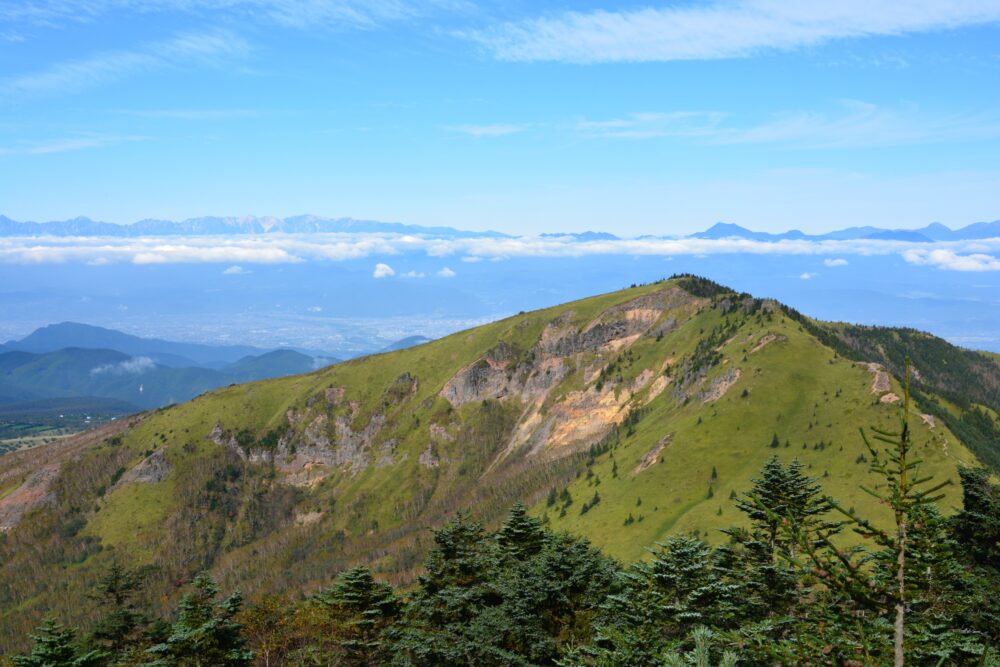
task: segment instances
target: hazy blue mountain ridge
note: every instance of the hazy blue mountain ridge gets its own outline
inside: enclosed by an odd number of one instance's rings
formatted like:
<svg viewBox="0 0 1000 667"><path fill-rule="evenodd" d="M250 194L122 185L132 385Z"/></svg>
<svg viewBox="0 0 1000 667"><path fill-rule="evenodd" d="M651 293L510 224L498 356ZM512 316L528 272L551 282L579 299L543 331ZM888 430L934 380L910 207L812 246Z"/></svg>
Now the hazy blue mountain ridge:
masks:
<svg viewBox="0 0 1000 667"><path fill-rule="evenodd" d="M446 237L507 237L508 235L493 231L468 231L442 226L425 226L348 218L328 218L310 215L303 215L284 218L248 216L238 217L201 217L178 221L147 219L125 225L96 221L83 217L63 221L37 222L22 222L0 215L0 236L98 236L131 237L179 235L184 236L288 233L382 233L419 234Z"/></svg>

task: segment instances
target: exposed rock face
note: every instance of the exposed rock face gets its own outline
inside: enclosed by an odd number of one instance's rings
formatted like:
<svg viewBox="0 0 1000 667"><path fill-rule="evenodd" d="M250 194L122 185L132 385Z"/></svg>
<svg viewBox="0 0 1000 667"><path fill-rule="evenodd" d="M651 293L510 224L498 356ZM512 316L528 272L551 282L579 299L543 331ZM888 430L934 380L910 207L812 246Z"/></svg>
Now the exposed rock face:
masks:
<svg viewBox="0 0 1000 667"><path fill-rule="evenodd" d="M398 444L396 439L390 439L385 441L379 446L378 459L375 463L376 467L384 467L395 463L393 456L397 445Z"/></svg>
<svg viewBox="0 0 1000 667"><path fill-rule="evenodd" d="M760 338L755 346L750 351L750 353L756 353L772 342L778 342L786 340L786 336L771 333L767 333Z"/></svg>
<svg viewBox="0 0 1000 667"><path fill-rule="evenodd" d="M165 456L163 448L155 451L131 469L126 472L112 488L112 490L130 483L158 483L164 480L170 472L171 467Z"/></svg>
<svg viewBox="0 0 1000 667"><path fill-rule="evenodd" d="M706 389L699 393L697 398L705 403L713 402L723 397L734 384L738 381L742 374L741 368L731 368L714 379Z"/></svg>
<svg viewBox="0 0 1000 667"><path fill-rule="evenodd" d="M342 387L330 387L325 390L325 399L328 407L333 408L338 407L343 401L345 393L345 389Z"/></svg>
<svg viewBox="0 0 1000 667"><path fill-rule="evenodd" d="M429 431L432 439L443 442L451 442L454 440L454 436L449 432L447 428L438 424L431 423L429 427Z"/></svg>
<svg viewBox="0 0 1000 667"><path fill-rule="evenodd" d="M59 476L59 465L47 465L30 474L24 482L12 492L0 499L0 532L5 532L14 527L25 513L30 510L54 500L50 492L51 485Z"/></svg>
<svg viewBox="0 0 1000 667"><path fill-rule="evenodd" d="M873 379L870 391L873 394L882 394L891 390L891 381L888 373L881 364L873 363L862 364L873 374Z"/></svg>
<svg viewBox="0 0 1000 667"><path fill-rule="evenodd" d="M427 447L421 454L418 459L420 464L428 468L437 468L440 464L440 460L436 454L432 443L428 443Z"/></svg>
<svg viewBox="0 0 1000 667"><path fill-rule="evenodd" d="M319 511L311 511L313 512L300 513L296 513L294 517L294 523L298 526L306 526L314 524L320 521L324 515L324 513Z"/></svg>
<svg viewBox="0 0 1000 667"><path fill-rule="evenodd" d="M356 432L351 429L349 420L345 417L337 417L334 424L336 443L334 465L349 467L352 473L357 473L367 465L369 460L368 452L372 447L375 437L386 421L384 415L377 414L372 416L367 425L361 431Z"/></svg>
<svg viewBox="0 0 1000 667"><path fill-rule="evenodd" d="M411 395L416 393L419 387L418 379L408 372L404 372L387 388L383 394L383 399L386 404L393 405L397 404L401 402Z"/></svg>
<svg viewBox="0 0 1000 667"><path fill-rule="evenodd" d="M505 344L500 344L454 375L444 386L440 394L454 406L486 399L516 399L524 404L524 411L502 457L522 448L535 455L546 450L556 456L589 446L603 437L628 414L634 399L648 403L670 385L670 379L651 369L644 369L629 382L604 380L592 387L615 354L645 336L658 336L677 328L677 319L663 314L672 309L696 304L698 300L678 288L668 288L610 308L582 327L574 322L575 312L568 312L546 324L537 343L524 354ZM586 364L583 373L585 389L570 392L553 402L550 397L551 390L582 364Z"/></svg>
<svg viewBox="0 0 1000 667"><path fill-rule="evenodd" d="M251 448L249 452L240 447L234 434L225 431L220 423L216 424L209 435L209 439L234 453L242 459L252 463L272 463L287 476L289 483L300 486L312 485L329 475L333 467L345 468L352 474L357 474L374 460L378 466L392 464L396 443L394 439L381 443L378 453L374 452L376 437L387 420L383 414L375 414L361 431L355 432L351 427L351 419L346 416L336 416L332 423L326 413L320 413L307 425L299 437L291 429L280 437L276 448L269 450Z"/></svg>
<svg viewBox="0 0 1000 667"><path fill-rule="evenodd" d="M647 469L658 461L662 451L671 440L673 436L670 434L661 439L643 458L633 471L633 475L638 474Z"/></svg>
<svg viewBox="0 0 1000 667"><path fill-rule="evenodd" d="M65 466L72 466L84 452L142 422L146 415L139 415L122 419L41 447L24 449L4 455L0 469L0 532L11 530L29 512L54 501L51 488Z"/></svg>

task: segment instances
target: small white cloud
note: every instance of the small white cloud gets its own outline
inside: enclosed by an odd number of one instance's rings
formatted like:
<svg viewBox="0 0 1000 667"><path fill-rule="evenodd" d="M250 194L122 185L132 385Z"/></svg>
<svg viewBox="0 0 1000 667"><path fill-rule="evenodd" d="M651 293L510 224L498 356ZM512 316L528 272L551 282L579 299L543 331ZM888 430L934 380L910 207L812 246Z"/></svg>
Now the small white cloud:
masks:
<svg viewBox="0 0 1000 667"><path fill-rule="evenodd" d="M224 275L242 275L251 273L251 272L238 265L233 265L226 269L221 273Z"/></svg>
<svg viewBox="0 0 1000 667"><path fill-rule="evenodd" d="M476 256L466 256L461 258L461 261L467 263L474 263L481 262L483 258Z"/></svg>
<svg viewBox="0 0 1000 667"><path fill-rule="evenodd" d="M373 277L377 279L394 276L395 272L390 266L384 263L377 263L373 273Z"/></svg>
<svg viewBox="0 0 1000 667"><path fill-rule="evenodd" d="M115 364L108 364L95 367L90 370L90 375L100 375L105 374L112 375L141 374L155 368L155 364L152 359L145 357L134 357Z"/></svg>
<svg viewBox="0 0 1000 667"><path fill-rule="evenodd" d="M991 255L978 253L965 255L959 254L951 250L945 249L926 250L918 249L911 249L903 252L903 259L911 264L925 266L935 266L941 269L966 272L1000 271L1000 259Z"/></svg>
<svg viewBox="0 0 1000 667"><path fill-rule="evenodd" d="M800 275L799 278L803 280L809 280L817 276L819 274L815 273L807 272Z"/></svg>
<svg viewBox="0 0 1000 667"><path fill-rule="evenodd" d="M315 313L319 313L323 311L323 308L319 306L313 306L307 309L309 310L307 311Z"/></svg>
<svg viewBox="0 0 1000 667"><path fill-rule="evenodd" d="M824 260L824 265L828 267L839 267L848 265L848 260L841 258L829 258Z"/></svg>
<svg viewBox="0 0 1000 667"><path fill-rule="evenodd" d="M447 267L445 267L440 270L436 273L439 277L448 278L452 278L456 276L456 272Z"/></svg>
<svg viewBox="0 0 1000 667"><path fill-rule="evenodd" d="M427 275L423 272L411 271L413 270L400 274L401 277L408 278L423 278Z"/></svg>

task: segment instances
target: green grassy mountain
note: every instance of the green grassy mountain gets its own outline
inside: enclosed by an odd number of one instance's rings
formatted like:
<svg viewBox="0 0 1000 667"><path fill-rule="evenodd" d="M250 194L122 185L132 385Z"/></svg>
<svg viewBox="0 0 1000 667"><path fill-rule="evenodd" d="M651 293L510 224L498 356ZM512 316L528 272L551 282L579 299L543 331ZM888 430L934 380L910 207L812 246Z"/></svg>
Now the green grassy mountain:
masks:
<svg viewBox="0 0 1000 667"><path fill-rule="evenodd" d="M318 363L334 363L335 359L319 359L291 350L277 350L256 356L248 356L218 369L199 367L175 367L163 365L146 356L134 356L115 350L71 347L45 353L32 353L20 351L0 353L0 404L35 400L90 396L116 399L147 409L188 400L210 389L229 384L303 373L316 368Z"/></svg>
<svg viewBox="0 0 1000 667"><path fill-rule="evenodd" d="M233 386L44 448L0 457L0 627L0 636L22 636L47 610L78 625L89 622L79 602L110 563L121 559L152 566L150 597L165 608L175 601L178 585L204 569L249 595L294 588L315 589L351 563L366 563L395 584L411 582L429 545L428 531L464 507L492 525L519 499L553 528L586 536L609 554L624 560L643 559L646 547L672 533L695 532L720 542L716 528L741 523L728 497L745 489L770 456L801 460L831 494L871 516L881 509L857 487L869 473L857 427L892 424L901 391L897 377L902 352L913 357L915 442L927 473L954 479L958 465L996 461L998 424L1000 364L917 332L818 323L769 300L756 299L688 275L509 318L404 350L353 360L303 375ZM952 486L941 504L946 509L958 504L959 489Z"/></svg>

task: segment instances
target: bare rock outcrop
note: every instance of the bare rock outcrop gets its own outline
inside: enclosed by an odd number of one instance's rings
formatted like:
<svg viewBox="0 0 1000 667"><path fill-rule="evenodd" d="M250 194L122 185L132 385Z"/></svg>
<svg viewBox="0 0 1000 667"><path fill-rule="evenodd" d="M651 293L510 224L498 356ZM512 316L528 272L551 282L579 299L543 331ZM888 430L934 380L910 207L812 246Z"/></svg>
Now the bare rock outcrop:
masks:
<svg viewBox="0 0 1000 667"><path fill-rule="evenodd" d="M697 398L704 403L712 402L720 399L732 388L742 375L741 369L737 368L731 368L718 376L712 380L708 387L698 394Z"/></svg>
<svg viewBox="0 0 1000 667"><path fill-rule="evenodd" d="M750 351L751 354L759 351L768 345L774 342L780 342L788 339L784 335L769 333L767 333L761 337Z"/></svg>
<svg viewBox="0 0 1000 667"><path fill-rule="evenodd" d="M150 484L162 482L171 471L171 467L166 458L164 450L161 448L146 457L135 466L126 472L112 488L112 490L131 483L143 483Z"/></svg>
<svg viewBox="0 0 1000 667"><path fill-rule="evenodd" d="M52 483L57 479L59 472L59 465L47 465L29 474L23 483L13 491L0 499L0 532L6 532L15 526L26 512L42 505L53 502L54 498L50 491Z"/></svg>
<svg viewBox="0 0 1000 667"><path fill-rule="evenodd" d="M433 443L428 443L427 447L420 455L418 459L420 464L427 468L437 468L440 464L440 460L435 451Z"/></svg>
<svg viewBox="0 0 1000 667"><path fill-rule="evenodd" d="M657 462L663 450L673 437L671 433L659 440L655 446L646 454L633 471L633 475L638 474L647 469Z"/></svg>
<svg viewBox="0 0 1000 667"><path fill-rule="evenodd" d="M454 436L449 432L448 427L433 423L429 425L429 432L432 439L441 442L451 442L454 440Z"/></svg>
<svg viewBox="0 0 1000 667"><path fill-rule="evenodd" d="M872 363L862 364L869 372L873 374L873 378L870 390L871 394L882 394L891 390L891 380L889 374L881 364L870 362Z"/></svg>

